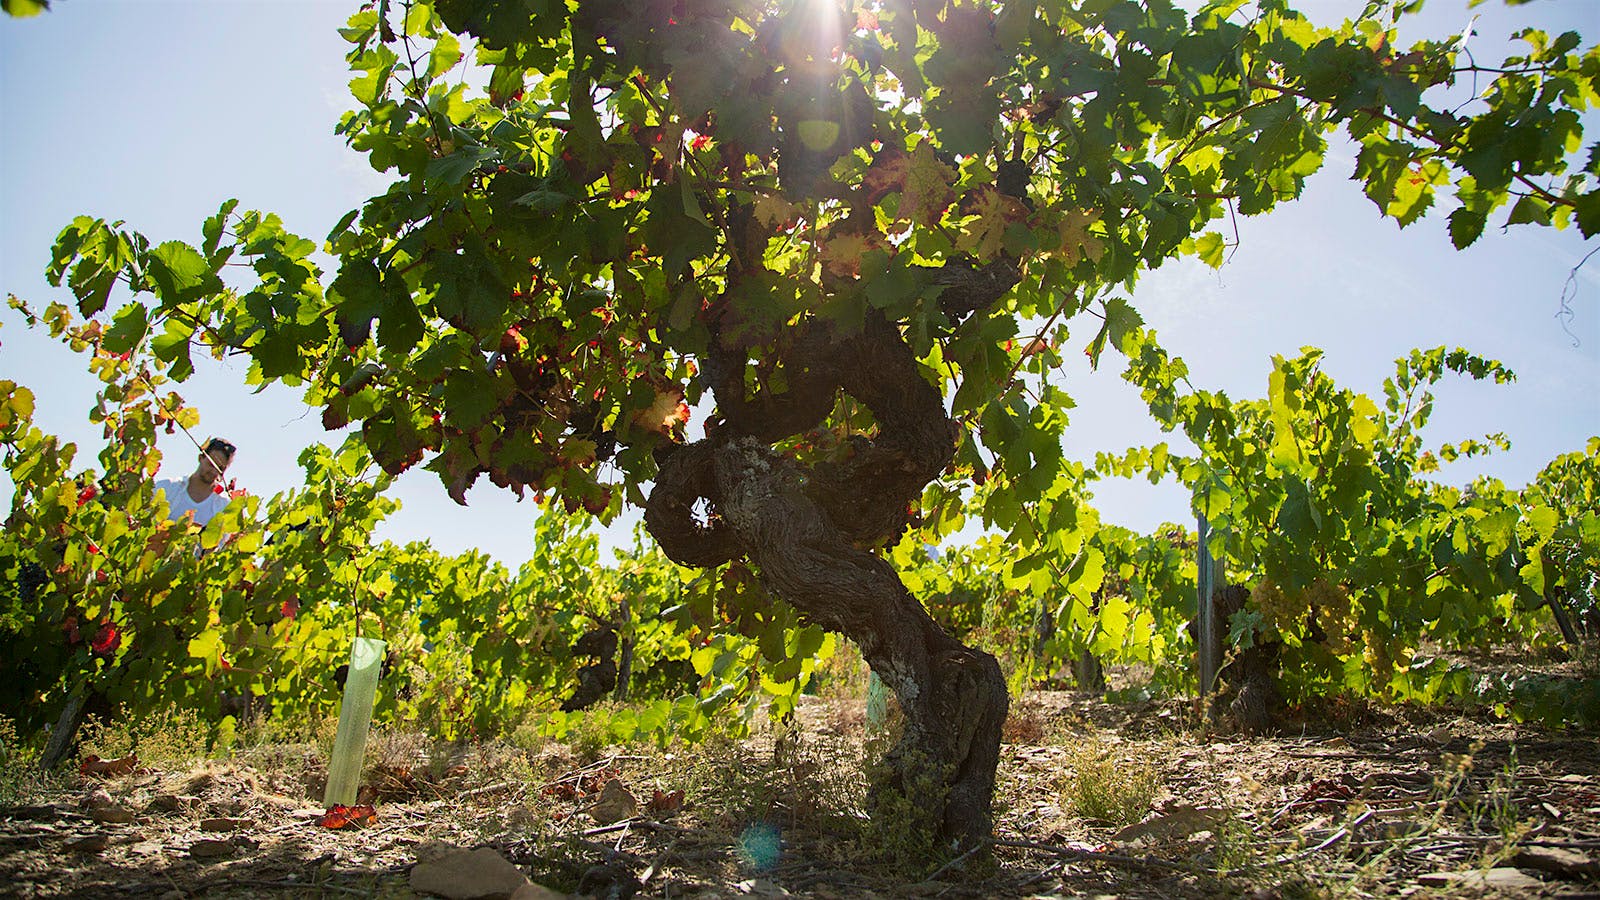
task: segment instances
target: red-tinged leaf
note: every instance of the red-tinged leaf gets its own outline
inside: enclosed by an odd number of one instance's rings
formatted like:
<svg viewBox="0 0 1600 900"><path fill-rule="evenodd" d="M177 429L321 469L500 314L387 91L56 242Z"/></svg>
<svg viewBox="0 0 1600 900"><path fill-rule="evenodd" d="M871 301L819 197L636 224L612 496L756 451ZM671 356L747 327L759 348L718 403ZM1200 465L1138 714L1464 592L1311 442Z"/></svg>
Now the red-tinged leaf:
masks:
<svg viewBox="0 0 1600 900"><path fill-rule="evenodd" d="M284 619L294 619L297 615L298 611L300 607L300 603L297 597L292 597L283 601L280 608L280 611Z"/></svg>
<svg viewBox="0 0 1600 900"><path fill-rule="evenodd" d="M648 812L659 814L677 810L682 807L684 800L684 792L680 790L674 790L670 792L666 792L656 789L647 805Z"/></svg>
<svg viewBox="0 0 1600 900"><path fill-rule="evenodd" d="M322 816L317 819L315 824L321 828L338 829L349 827L362 828L374 825L377 820L375 808L370 805L349 806L335 805Z"/></svg>
<svg viewBox="0 0 1600 900"><path fill-rule="evenodd" d="M903 190L911 163L911 156L899 148L885 147L875 154L874 158L863 178L862 185L865 192L864 200L869 204L876 204L889 194Z"/></svg>
<svg viewBox="0 0 1600 900"><path fill-rule="evenodd" d="M984 259L994 258L1002 251L1005 233L1008 227L1027 218L1029 210L1020 200L1000 193L988 184L969 190L960 203L960 213L967 218L957 239L957 248L974 253Z"/></svg>
<svg viewBox="0 0 1600 900"><path fill-rule="evenodd" d="M901 220L910 220L929 227L938 222L946 209L956 199L952 188L957 176L956 171L936 158L930 145L923 142L912 152L896 217Z"/></svg>
<svg viewBox="0 0 1600 900"><path fill-rule="evenodd" d="M843 277L855 277L859 275L862 258L869 251L883 246L883 236L876 231L863 233L849 230L842 231L834 230L825 235L821 247L821 258L825 267L830 273Z"/></svg>
<svg viewBox="0 0 1600 900"><path fill-rule="evenodd" d="M652 431L669 438L675 428L687 422L689 417L689 407L685 401L682 389L674 385L665 391L658 391L651 405L635 414L635 424L642 429Z"/></svg>
<svg viewBox="0 0 1600 900"><path fill-rule="evenodd" d="M518 326L514 325L507 328L502 336L499 346L501 353L507 355L515 355L526 351L529 345L528 339L522 333Z"/></svg>
<svg viewBox="0 0 1600 900"><path fill-rule="evenodd" d="M551 784L543 789L543 794L554 797L559 800L574 801L578 799L578 789L570 783Z"/></svg>
<svg viewBox="0 0 1600 900"><path fill-rule="evenodd" d="M80 775L99 777L118 777L130 774L138 767L138 758L136 754L112 760L103 760L96 755L90 754L80 764L79 771Z"/></svg>
<svg viewBox="0 0 1600 900"><path fill-rule="evenodd" d="M801 209L775 194L764 194L755 201L752 214L764 227L777 231L788 231L796 225L799 220Z"/></svg>
<svg viewBox="0 0 1600 900"><path fill-rule="evenodd" d="M1338 781L1327 779L1319 779L1312 782L1302 794L1298 802L1308 802L1327 799L1342 800L1352 799L1355 795L1352 788Z"/></svg>
<svg viewBox="0 0 1600 900"><path fill-rule="evenodd" d="M121 639L121 632L112 623L102 623L90 643L91 649L96 653L102 655L109 655L113 653L120 647Z"/></svg>
<svg viewBox="0 0 1600 900"><path fill-rule="evenodd" d="M866 202L876 204L891 192L901 196L895 219L931 225L940 219L944 211L956 199L952 188L957 176L956 171L938 159L929 144L923 143L910 153L891 147L885 148L877 153L863 180Z"/></svg>
<svg viewBox="0 0 1600 900"><path fill-rule="evenodd" d="M1091 234L1089 228L1099 221L1099 209L1069 210L1064 212L1058 226L1061 242L1059 253L1066 261L1068 265L1074 265L1082 259L1086 258L1097 263L1105 253L1105 244Z"/></svg>
<svg viewBox="0 0 1600 900"><path fill-rule="evenodd" d="M601 492L593 496L584 498L582 502L584 509L592 515L599 516L603 514L609 506L611 495L610 488L602 488Z"/></svg>

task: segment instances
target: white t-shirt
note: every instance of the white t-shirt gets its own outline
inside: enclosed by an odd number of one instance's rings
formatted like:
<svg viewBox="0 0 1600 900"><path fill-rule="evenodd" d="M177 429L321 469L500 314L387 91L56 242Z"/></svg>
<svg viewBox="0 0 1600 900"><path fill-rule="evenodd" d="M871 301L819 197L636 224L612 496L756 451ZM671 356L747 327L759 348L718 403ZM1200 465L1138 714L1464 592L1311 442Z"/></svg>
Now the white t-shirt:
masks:
<svg viewBox="0 0 1600 900"><path fill-rule="evenodd" d="M185 513L193 513L193 521L200 526L206 525L210 519L227 506L232 498L225 492L219 493L213 492L197 503L191 499L187 489L187 477L179 479L156 481L155 489L164 493L168 500L170 520L176 521L182 518Z"/></svg>

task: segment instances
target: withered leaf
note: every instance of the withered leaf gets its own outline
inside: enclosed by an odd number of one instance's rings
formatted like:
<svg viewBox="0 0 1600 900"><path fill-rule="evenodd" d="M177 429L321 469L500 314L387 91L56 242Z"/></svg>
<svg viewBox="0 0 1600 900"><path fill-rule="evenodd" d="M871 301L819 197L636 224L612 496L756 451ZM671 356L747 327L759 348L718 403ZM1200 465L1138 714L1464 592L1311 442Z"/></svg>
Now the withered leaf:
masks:
<svg viewBox="0 0 1600 900"><path fill-rule="evenodd" d="M375 824L377 819L375 808L370 805L349 806L335 805L317 819L316 825L323 828L336 829L351 827L361 828Z"/></svg>

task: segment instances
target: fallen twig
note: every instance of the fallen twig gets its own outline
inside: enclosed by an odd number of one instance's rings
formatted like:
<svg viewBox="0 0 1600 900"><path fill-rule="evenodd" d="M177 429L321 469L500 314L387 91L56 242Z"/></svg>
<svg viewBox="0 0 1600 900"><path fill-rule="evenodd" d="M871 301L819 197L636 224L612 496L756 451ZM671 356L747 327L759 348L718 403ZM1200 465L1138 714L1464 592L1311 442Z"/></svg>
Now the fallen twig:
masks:
<svg viewBox="0 0 1600 900"><path fill-rule="evenodd" d="M940 875L963 862L985 846L981 841L958 856L948 861L923 880L924 883L937 881Z"/></svg>
<svg viewBox="0 0 1600 900"><path fill-rule="evenodd" d="M1354 830L1375 816L1375 810L1368 809L1347 825L1341 826L1323 841L1314 847L1290 854L1279 855L1274 861L1277 865L1303 858L1327 849L1340 841L1352 836Z"/></svg>
<svg viewBox="0 0 1600 900"><path fill-rule="evenodd" d="M1311 759L1343 759L1370 760L1376 758L1394 759L1403 758L1401 753L1369 753L1346 751L1312 751L1284 750L1283 755L1294 758Z"/></svg>
<svg viewBox="0 0 1600 900"><path fill-rule="evenodd" d="M371 891L347 887L326 882L296 881L272 881L228 879L222 881L208 882L206 887L226 885L234 885L250 887L305 891L311 889L318 891L332 891L364 897L371 895Z"/></svg>
<svg viewBox="0 0 1600 900"><path fill-rule="evenodd" d="M630 817L613 823L585 830L578 834L583 837L590 837L625 830L637 824L642 824L643 820L639 817Z"/></svg>
<svg viewBox="0 0 1600 900"><path fill-rule="evenodd" d="M521 786L514 782L508 781L457 792L456 799L465 799L499 791L514 789Z"/></svg>
<svg viewBox="0 0 1600 900"><path fill-rule="evenodd" d="M645 870L638 878L639 883L641 887L645 886L650 880L661 868L664 862L673 858L680 840L675 838L663 851L655 856Z"/></svg>
<svg viewBox="0 0 1600 900"><path fill-rule="evenodd" d="M619 761L636 761L649 759L649 757L638 755L625 755L617 754L570 771L553 780L540 785L541 789L580 779L584 776L610 768Z"/></svg>
<svg viewBox="0 0 1600 900"><path fill-rule="evenodd" d="M1062 865L1062 861L1056 861L1041 870L1030 875L1012 885L1013 890L1019 891L1023 888L1051 877Z"/></svg>
<svg viewBox="0 0 1600 900"><path fill-rule="evenodd" d="M1202 870L1187 865L1154 858L1143 858L1063 847L1037 842L995 838L989 842L994 846L1036 850L1067 858L1099 862L1124 868L1147 869L1157 869L1180 872L1187 874L1204 874Z"/></svg>
<svg viewBox="0 0 1600 900"><path fill-rule="evenodd" d="M589 837L629 828L636 827L651 831L679 834L687 834L694 833L694 829L687 829L638 816L634 816L611 824L600 826L579 832L580 836Z"/></svg>

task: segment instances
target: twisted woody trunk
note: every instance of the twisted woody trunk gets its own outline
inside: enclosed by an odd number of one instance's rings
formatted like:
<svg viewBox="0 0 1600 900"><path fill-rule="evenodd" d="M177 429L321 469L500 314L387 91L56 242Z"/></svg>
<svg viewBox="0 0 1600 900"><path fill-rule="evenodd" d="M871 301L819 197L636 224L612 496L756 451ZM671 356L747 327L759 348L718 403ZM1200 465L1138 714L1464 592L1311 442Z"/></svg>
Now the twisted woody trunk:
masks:
<svg viewBox="0 0 1600 900"><path fill-rule="evenodd" d="M646 526L668 556L684 566L709 567L735 560L748 561L768 591L793 605L810 621L855 641L871 668L897 696L904 714L904 734L886 758L895 788L937 813L937 832L946 840L967 847L988 837L1001 730L1008 706L1007 687L995 657L955 640L934 621L887 561L873 551L896 539L908 524L910 506L952 460L959 435L938 389L924 378L898 324L872 312L859 332L847 333L819 320L799 328L781 343L778 357L788 388L782 392L746 390L746 350L715 339L703 370L723 421L706 439L666 450L646 511ZM832 409L840 390L869 409L879 427L874 438L861 438L845 460L805 465L774 452L773 443L817 426ZM975 268L953 263L927 272L945 312L956 318L991 304L1016 283L1017 271L1010 262ZM913 796L927 788L929 774L937 777L942 797Z"/></svg>

